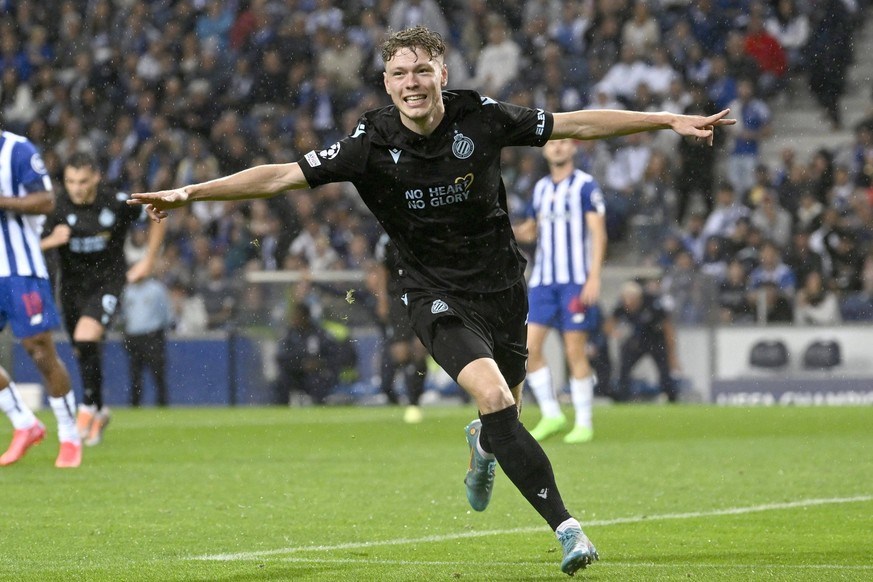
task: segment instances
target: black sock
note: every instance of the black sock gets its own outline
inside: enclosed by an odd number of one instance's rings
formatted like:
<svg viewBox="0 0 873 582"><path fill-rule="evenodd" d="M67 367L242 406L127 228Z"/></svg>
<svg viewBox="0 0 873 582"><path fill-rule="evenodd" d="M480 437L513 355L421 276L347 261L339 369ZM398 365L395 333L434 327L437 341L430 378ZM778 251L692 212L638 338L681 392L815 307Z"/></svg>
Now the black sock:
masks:
<svg viewBox="0 0 873 582"><path fill-rule="evenodd" d="M571 517L562 500L555 482L553 471L549 459L541 447L519 421L517 407L513 405L505 409L494 413L481 415L482 429L480 436L480 443L485 451L492 450L503 471L529 502L554 530L563 522Z"/></svg>
<svg viewBox="0 0 873 582"><path fill-rule="evenodd" d="M90 406L96 406L98 410L103 407L102 392L102 370L100 358L100 344L97 342L73 342L78 354L78 360L83 388L83 404Z"/></svg>

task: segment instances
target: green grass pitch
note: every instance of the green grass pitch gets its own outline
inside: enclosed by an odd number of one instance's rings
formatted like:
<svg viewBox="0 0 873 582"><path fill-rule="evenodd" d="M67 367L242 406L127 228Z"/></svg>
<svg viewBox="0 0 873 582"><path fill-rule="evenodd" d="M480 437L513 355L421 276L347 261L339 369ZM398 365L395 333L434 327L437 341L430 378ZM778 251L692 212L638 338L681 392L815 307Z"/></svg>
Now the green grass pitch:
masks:
<svg viewBox="0 0 873 582"><path fill-rule="evenodd" d="M117 410L103 445L88 450L80 470L57 470L52 465L57 450L54 431L18 464L0 470L0 580L61 580L364 580L561 580L560 551L554 536L499 470L492 505L481 515L468 509L462 483L468 455L462 429L474 413L470 407L425 408L425 423L411 427L401 422L401 408L279 408ZM866 408L784 408L722 409L704 406L626 406L597 408L595 441L586 445L564 445L559 438L546 443L565 501L599 549L601 560L575 578L600 581L697 580L873 580L873 410ZM539 413L530 405L522 417L532 427ZM4 446L11 431L6 425L0 434ZM48 426L55 424L50 414L42 414Z"/></svg>

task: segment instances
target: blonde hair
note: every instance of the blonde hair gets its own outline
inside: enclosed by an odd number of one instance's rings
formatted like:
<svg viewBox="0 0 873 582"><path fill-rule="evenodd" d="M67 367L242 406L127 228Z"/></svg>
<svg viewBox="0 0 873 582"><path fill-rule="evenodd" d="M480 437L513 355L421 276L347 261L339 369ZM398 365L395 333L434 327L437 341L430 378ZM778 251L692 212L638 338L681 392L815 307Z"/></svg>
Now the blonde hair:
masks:
<svg viewBox="0 0 873 582"><path fill-rule="evenodd" d="M443 56L446 51L446 46L440 34L422 26L417 26L399 31L390 33L381 48L382 60L386 62L393 58L400 49L421 49L427 52L431 59Z"/></svg>

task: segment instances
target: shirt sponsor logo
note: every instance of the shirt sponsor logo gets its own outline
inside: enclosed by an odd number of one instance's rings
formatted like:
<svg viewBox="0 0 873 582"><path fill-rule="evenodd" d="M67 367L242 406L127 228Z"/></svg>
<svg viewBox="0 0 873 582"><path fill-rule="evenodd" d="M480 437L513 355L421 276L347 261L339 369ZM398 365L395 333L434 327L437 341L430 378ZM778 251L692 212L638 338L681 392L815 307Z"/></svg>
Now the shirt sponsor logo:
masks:
<svg viewBox="0 0 873 582"><path fill-rule="evenodd" d="M474 176L471 172L463 176L458 176L453 183L430 186L426 190L420 188L410 189L405 192L405 197L408 209L424 209L428 207L438 207L465 202L469 198L471 187L474 181Z"/></svg>
<svg viewBox="0 0 873 582"><path fill-rule="evenodd" d="M469 137L465 136L461 133L457 133L454 137L452 148L453 154L459 159L466 159L471 156L475 148L474 142Z"/></svg>
<svg viewBox="0 0 873 582"><path fill-rule="evenodd" d="M450 308L448 306L443 300L437 299L432 304L431 310L432 314L436 314L444 312Z"/></svg>
<svg viewBox="0 0 873 582"><path fill-rule="evenodd" d="M317 167L321 165L321 163L317 155L314 151L311 151L304 155L304 159L309 163L310 167Z"/></svg>

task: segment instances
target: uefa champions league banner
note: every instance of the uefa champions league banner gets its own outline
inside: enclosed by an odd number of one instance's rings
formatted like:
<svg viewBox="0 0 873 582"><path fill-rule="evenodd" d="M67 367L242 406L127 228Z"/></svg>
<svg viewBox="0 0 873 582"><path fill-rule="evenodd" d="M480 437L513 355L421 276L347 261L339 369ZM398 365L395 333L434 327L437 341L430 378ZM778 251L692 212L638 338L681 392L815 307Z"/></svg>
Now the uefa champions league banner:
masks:
<svg viewBox="0 0 873 582"><path fill-rule="evenodd" d="M730 406L868 406L873 405L873 378L840 378L826 377L827 372L822 372L820 378L748 378L729 380L714 380L712 384L712 401L719 405Z"/></svg>
<svg viewBox="0 0 873 582"><path fill-rule="evenodd" d="M845 325L828 327L796 326L735 326L719 329L715 337L715 363L710 385L710 401L720 405L747 406L850 406L873 405L873 361L869 356L873 338L873 327L866 325Z"/></svg>

